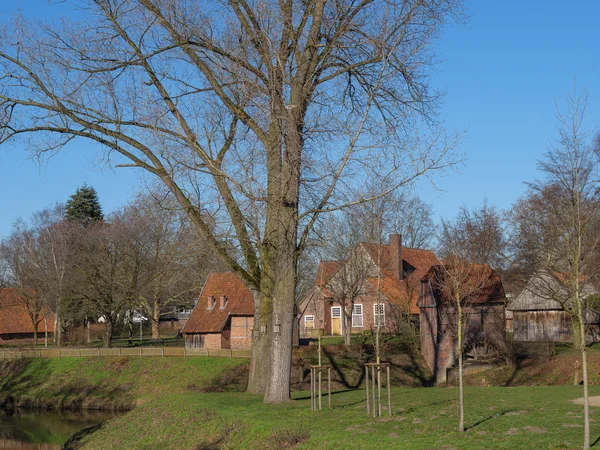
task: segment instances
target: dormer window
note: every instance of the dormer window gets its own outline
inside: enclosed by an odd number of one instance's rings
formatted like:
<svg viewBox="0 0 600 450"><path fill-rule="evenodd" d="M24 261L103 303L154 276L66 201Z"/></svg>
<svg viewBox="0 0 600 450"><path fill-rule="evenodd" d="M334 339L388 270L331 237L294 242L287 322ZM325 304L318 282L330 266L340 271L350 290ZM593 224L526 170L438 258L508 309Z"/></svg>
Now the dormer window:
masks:
<svg viewBox="0 0 600 450"><path fill-rule="evenodd" d="M228 301L227 297L225 295L221 295L220 300L220 309L225 309L226 306Z"/></svg>
<svg viewBox="0 0 600 450"><path fill-rule="evenodd" d="M207 302L207 310L211 310L215 307L216 301L215 297L213 296L209 296Z"/></svg>

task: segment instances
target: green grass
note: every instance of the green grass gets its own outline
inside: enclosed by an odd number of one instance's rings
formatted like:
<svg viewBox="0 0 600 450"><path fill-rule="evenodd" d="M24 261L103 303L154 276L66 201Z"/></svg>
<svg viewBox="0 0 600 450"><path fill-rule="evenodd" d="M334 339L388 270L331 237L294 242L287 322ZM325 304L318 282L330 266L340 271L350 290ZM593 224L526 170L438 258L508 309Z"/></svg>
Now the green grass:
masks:
<svg viewBox="0 0 600 450"><path fill-rule="evenodd" d="M115 357L113 358L41 358L0 362L0 396L10 395L26 406L37 406L59 408L116 408L121 409L129 407L141 399L164 393L181 393L194 386L204 386L219 378L224 371L237 365L244 364L246 360L235 360L224 358L201 357L189 358L177 357L169 358L151 357L139 358Z"/></svg>
<svg viewBox="0 0 600 450"><path fill-rule="evenodd" d="M306 449L355 449L400 448L405 449L458 448L462 449L579 448L582 441L582 407L569 401L582 395L581 387L565 386L547 387L489 388L467 387L466 392L466 433L457 433L457 388L393 388L393 416L374 419L366 415L363 390L336 393L332 396L333 408L317 412L310 411L310 402L306 392L294 393L295 400L286 405L265 406L260 397L242 393L220 393L210 394L193 392L159 395L124 415L111 420L84 441L85 449L194 449L198 448L249 449L284 449L287 435L308 433L308 439L293 448ZM600 436L600 414L597 408L592 408L592 442ZM591 387L591 395L600 395L600 387Z"/></svg>

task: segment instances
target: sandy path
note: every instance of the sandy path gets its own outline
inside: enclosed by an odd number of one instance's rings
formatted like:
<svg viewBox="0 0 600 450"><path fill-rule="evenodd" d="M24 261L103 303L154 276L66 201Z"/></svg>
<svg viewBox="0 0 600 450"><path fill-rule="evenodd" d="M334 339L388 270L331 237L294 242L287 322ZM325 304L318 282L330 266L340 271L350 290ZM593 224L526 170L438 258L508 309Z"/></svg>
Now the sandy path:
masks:
<svg viewBox="0 0 600 450"><path fill-rule="evenodd" d="M593 396L589 397L589 405L591 406L600 407L600 396ZM582 398L572 400L573 404L574 403L583 405L584 399Z"/></svg>

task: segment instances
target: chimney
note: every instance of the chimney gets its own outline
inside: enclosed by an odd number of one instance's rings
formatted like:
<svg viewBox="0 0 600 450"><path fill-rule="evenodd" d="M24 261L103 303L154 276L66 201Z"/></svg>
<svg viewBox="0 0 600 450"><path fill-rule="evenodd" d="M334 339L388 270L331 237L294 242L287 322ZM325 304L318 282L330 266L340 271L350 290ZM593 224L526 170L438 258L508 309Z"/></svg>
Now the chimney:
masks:
<svg viewBox="0 0 600 450"><path fill-rule="evenodd" d="M227 302L227 297L225 295L221 295L220 298L220 309L224 309Z"/></svg>
<svg viewBox="0 0 600 450"><path fill-rule="evenodd" d="M214 296L208 296L207 307L209 310L214 308L216 301Z"/></svg>
<svg viewBox="0 0 600 450"><path fill-rule="evenodd" d="M390 267L391 270L398 279L401 280L403 279L402 248L402 238L400 234L391 234L389 237Z"/></svg>

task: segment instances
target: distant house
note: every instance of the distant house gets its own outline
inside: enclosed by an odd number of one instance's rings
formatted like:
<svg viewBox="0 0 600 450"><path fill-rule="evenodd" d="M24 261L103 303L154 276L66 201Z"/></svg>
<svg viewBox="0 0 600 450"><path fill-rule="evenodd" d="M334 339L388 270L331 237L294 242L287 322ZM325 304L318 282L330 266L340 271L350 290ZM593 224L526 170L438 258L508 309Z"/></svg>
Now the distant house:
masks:
<svg viewBox="0 0 600 450"><path fill-rule="evenodd" d="M403 247L401 236L393 233L389 238L389 244L361 243L353 251L348 261L321 261L314 286L298 305L298 312L300 336L309 337L319 334L330 335L343 335L350 319L353 333L362 333L376 328L378 316L383 329L388 332L396 332L399 317L409 315L418 320L419 309L417 305L420 289L420 281L431 266L440 263L432 250ZM364 274L358 294L354 301L354 306L350 314L350 302L340 297L336 286L344 283L344 279L356 271L355 266L360 266ZM344 306L348 314L344 314ZM346 318L351 315L351 319Z"/></svg>
<svg viewBox="0 0 600 450"><path fill-rule="evenodd" d="M554 298L565 298L565 290L557 278L548 274L536 274L529 279L525 287L520 293L509 305L506 309L512 314L513 320L512 326L513 340L520 342L568 342L573 340L571 320L569 315L564 309L560 302ZM600 341L600 313L589 309L586 313L586 318L588 329L588 340ZM590 283L584 283L582 297L584 298L597 293Z"/></svg>
<svg viewBox="0 0 600 450"><path fill-rule="evenodd" d="M170 306L162 307L160 312L159 325L162 329L182 330L185 326L189 319L193 310L193 306L183 306L180 305L176 306Z"/></svg>
<svg viewBox="0 0 600 450"><path fill-rule="evenodd" d="M34 337L34 331L36 327L38 334L41 338L47 330L49 337L54 329L54 317L47 307L35 307L33 303L19 294L18 290L10 288L0 289L0 343L23 343L30 342ZM36 309L39 310L38 318L35 327L31 315Z"/></svg>
<svg viewBox="0 0 600 450"><path fill-rule="evenodd" d="M421 353L437 381L446 381L447 370L457 364L456 357L456 326L458 317L454 300L448 297L448 291L442 288L446 274L442 266L434 266L422 277L419 304L420 313L419 318ZM477 345L479 339L505 340L505 294L500 276L487 265L470 265L465 279L466 283L472 277L479 288L473 290L473 294L464 299L463 312L465 331L463 335L466 347Z"/></svg>
<svg viewBox="0 0 600 450"><path fill-rule="evenodd" d="M250 349L252 340L254 305L252 294L238 276L231 272L210 273L196 304L182 332L185 336L185 348L234 349Z"/></svg>

